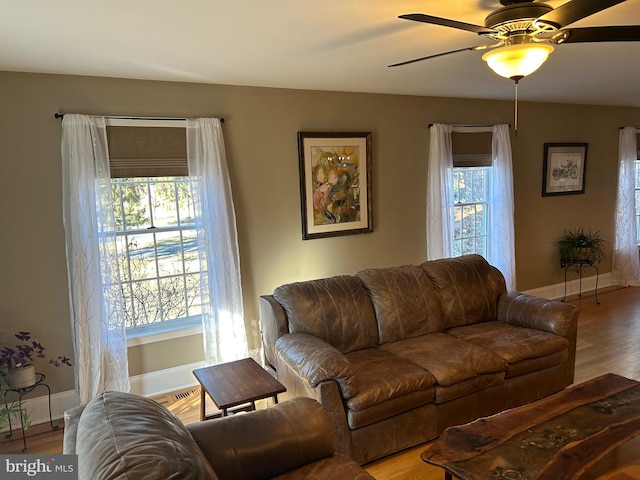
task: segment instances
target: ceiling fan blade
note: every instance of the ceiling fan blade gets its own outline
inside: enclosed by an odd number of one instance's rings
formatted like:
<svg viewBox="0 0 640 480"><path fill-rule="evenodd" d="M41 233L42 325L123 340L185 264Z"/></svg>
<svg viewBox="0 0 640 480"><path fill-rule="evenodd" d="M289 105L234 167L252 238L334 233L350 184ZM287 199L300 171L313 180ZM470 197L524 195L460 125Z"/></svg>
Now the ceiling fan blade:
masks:
<svg viewBox="0 0 640 480"><path fill-rule="evenodd" d="M542 21L554 24L559 28L566 26L591 15L597 13L617 4L624 2L626 0L571 0L536 19L536 22Z"/></svg>
<svg viewBox="0 0 640 480"><path fill-rule="evenodd" d="M497 33L497 31L486 27L448 19L418 13L401 15L398 18L438 25L470 31L479 34L492 34Z"/></svg>
<svg viewBox="0 0 640 480"><path fill-rule="evenodd" d="M422 61L460 52L467 51L482 50L496 46L494 45L478 45L480 46L475 46L458 49L441 53L431 55L406 61L390 65L387 67L394 67L401 66Z"/></svg>
<svg viewBox="0 0 640 480"><path fill-rule="evenodd" d="M636 25L626 25L624 26L613 26L595 27L575 28L562 30L558 32L552 37L550 41L557 44L564 43L597 42L636 42L640 41L640 26Z"/></svg>

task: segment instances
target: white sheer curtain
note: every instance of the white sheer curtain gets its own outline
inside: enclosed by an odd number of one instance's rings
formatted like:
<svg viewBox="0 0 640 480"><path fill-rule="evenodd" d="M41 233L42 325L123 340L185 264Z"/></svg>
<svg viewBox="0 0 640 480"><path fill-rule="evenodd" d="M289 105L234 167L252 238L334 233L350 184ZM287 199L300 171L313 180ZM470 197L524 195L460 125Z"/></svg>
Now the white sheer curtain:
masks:
<svg viewBox="0 0 640 480"><path fill-rule="evenodd" d="M615 216L615 230L612 255L612 281L613 285L630 286L640 286L640 259L638 253L635 196L635 175L634 163L638 157L637 150L637 129L633 127L626 127L620 130L619 141L619 158L618 181Z"/></svg>
<svg viewBox="0 0 640 480"><path fill-rule="evenodd" d="M62 124L63 197L63 221L65 233L70 301L72 338L74 343L75 389L81 403L85 403L98 394L106 390L129 391L128 361L122 300L119 289L107 143L105 118L71 114L65 114Z"/></svg>
<svg viewBox="0 0 640 480"><path fill-rule="evenodd" d="M453 162L451 132L470 132L492 131L492 150L493 164L491 182L491 211L489 220L490 238L487 254L487 261L496 267L503 273L508 289L515 289L515 248L513 182L511 149L508 125L498 125L491 127L462 127L440 124L433 124L430 129L430 139L427 196L427 259L434 259L452 256L454 223L453 206Z"/></svg>
<svg viewBox="0 0 640 480"><path fill-rule="evenodd" d="M451 138L452 126L443 124L433 124L430 128L430 140L427 190L427 260L451 257L452 253L454 220L453 209L453 167L452 144Z"/></svg>
<svg viewBox="0 0 640 480"><path fill-rule="evenodd" d="M244 320L238 244L234 209L228 173L222 128L218 119L199 118L187 120L187 154L190 175L197 177L196 218L198 245L203 273L202 277L203 307L203 335L205 360L208 365L231 361L248 356Z"/></svg>
<svg viewBox="0 0 640 480"><path fill-rule="evenodd" d="M511 290L516 288L514 213L514 199L511 149L509 131L509 126L504 124L493 126L492 149L493 163L491 185L492 190L491 203L491 212L489 225L490 233L490 244L488 248L488 262L500 270L505 278L507 289Z"/></svg>

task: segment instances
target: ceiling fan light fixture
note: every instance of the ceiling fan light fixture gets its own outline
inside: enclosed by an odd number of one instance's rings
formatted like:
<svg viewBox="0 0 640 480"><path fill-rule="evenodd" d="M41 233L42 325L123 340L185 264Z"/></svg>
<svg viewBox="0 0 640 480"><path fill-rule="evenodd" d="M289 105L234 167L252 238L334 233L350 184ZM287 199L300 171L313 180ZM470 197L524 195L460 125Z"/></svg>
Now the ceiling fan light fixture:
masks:
<svg viewBox="0 0 640 480"><path fill-rule="evenodd" d="M523 43L517 44L507 45L485 53L482 58L494 72L503 77L517 80L534 72L545 62L550 54L554 51L554 47L548 44L540 43Z"/></svg>

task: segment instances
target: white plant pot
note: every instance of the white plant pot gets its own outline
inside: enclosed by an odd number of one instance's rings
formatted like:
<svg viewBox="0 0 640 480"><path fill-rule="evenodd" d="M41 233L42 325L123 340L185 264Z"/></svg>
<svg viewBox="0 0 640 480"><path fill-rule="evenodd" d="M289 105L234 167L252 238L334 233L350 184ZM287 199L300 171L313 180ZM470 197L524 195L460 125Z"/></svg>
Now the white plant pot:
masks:
<svg viewBox="0 0 640 480"><path fill-rule="evenodd" d="M26 388L35 384L36 382L36 374L34 365L25 365L27 366L14 367L9 370L9 377L10 385L12 389L17 389Z"/></svg>

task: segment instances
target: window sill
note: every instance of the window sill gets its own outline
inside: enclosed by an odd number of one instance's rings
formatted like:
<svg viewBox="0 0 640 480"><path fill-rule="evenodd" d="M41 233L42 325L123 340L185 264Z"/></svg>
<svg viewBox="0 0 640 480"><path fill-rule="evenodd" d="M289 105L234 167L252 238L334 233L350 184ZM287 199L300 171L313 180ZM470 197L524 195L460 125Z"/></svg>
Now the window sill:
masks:
<svg viewBox="0 0 640 480"><path fill-rule="evenodd" d="M127 347L132 347L159 342L173 339L183 337L200 334L202 333L202 324L196 325L181 325L160 329L162 328L157 328L150 332L141 332L127 333Z"/></svg>

